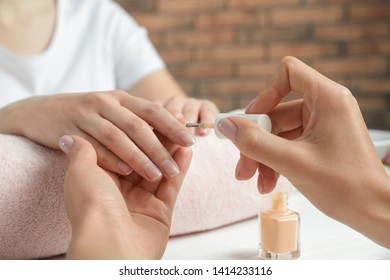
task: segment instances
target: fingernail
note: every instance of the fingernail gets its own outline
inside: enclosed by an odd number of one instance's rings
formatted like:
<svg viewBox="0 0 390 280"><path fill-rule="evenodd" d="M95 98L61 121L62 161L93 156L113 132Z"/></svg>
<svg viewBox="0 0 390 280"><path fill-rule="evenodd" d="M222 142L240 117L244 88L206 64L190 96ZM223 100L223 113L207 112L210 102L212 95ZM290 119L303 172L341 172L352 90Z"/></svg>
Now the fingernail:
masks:
<svg viewBox="0 0 390 280"><path fill-rule="evenodd" d="M390 151L388 151L385 156L383 160L383 161L385 164L389 164L390 162Z"/></svg>
<svg viewBox="0 0 390 280"><path fill-rule="evenodd" d="M117 165L119 170L120 171L122 175L126 175L130 174L133 170L131 169L129 165L128 165L124 162L123 161L119 161Z"/></svg>
<svg viewBox="0 0 390 280"><path fill-rule="evenodd" d="M180 172L180 171L177 165L171 160L164 160L162 163L162 167L165 173L171 177L178 175Z"/></svg>
<svg viewBox="0 0 390 280"><path fill-rule="evenodd" d="M257 184L258 190L262 195L263 191L263 187L261 174L259 174L258 177Z"/></svg>
<svg viewBox="0 0 390 280"><path fill-rule="evenodd" d="M183 131L179 133L179 139L187 146L191 146L195 144L196 143L196 139L193 134L187 131Z"/></svg>
<svg viewBox="0 0 390 280"><path fill-rule="evenodd" d="M226 119L222 119L217 125L219 132L232 141L234 141L237 132L237 128L236 125L231 122L230 120Z"/></svg>
<svg viewBox="0 0 390 280"><path fill-rule="evenodd" d="M149 163L144 166L144 170L146 174L150 180L151 181L155 181L159 179L162 175L161 171L154 165L150 163Z"/></svg>
<svg viewBox="0 0 390 280"><path fill-rule="evenodd" d="M70 136L66 135L63 135L59 140L59 147L65 154L69 156L71 152L72 147L74 143L74 141Z"/></svg>
<svg viewBox="0 0 390 280"><path fill-rule="evenodd" d="M247 113L255 101L257 99L254 99L248 103L244 110L246 113Z"/></svg>

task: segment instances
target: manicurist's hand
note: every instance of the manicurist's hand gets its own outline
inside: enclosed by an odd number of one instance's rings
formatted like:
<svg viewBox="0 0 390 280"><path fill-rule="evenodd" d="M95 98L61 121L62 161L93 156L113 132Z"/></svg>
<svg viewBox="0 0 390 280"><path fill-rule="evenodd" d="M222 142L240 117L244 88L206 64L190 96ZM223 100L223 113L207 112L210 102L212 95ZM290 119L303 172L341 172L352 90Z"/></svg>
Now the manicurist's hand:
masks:
<svg viewBox="0 0 390 280"><path fill-rule="evenodd" d="M91 144L82 138L75 136L63 136L60 140L60 147L70 158L70 165L66 174L64 190L66 208L72 227L72 238L67 255L67 259L158 259L162 257L168 240L173 210L177 196L191 160L191 149L169 144L168 149L177 163L179 170L179 174L171 178L162 178L159 182L151 183L134 173L125 178L104 170L98 166L96 153Z"/></svg>
<svg viewBox="0 0 390 280"><path fill-rule="evenodd" d="M156 132L166 137L173 142L182 146L189 146L195 143L195 139L191 132L165 109L161 106L122 91L75 94L64 94L48 96L39 96L22 100L7 107L0 112L0 132L24 136L42 145L53 148L57 148L57 141L64 134L81 136L92 144L96 150L99 165L106 169L126 176L133 170L144 178L151 182L160 180L162 176L168 178L178 174L179 169L169 153L156 136Z"/></svg>
<svg viewBox="0 0 390 280"><path fill-rule="evenodd" d="M302 62L292 57L286 57L282 62L269 84L247 107L246 113L264 113L270 116L273 126L271 134L248 121L236 118L221 121L218 125L221 132L231 139L241 152L241 158L237 166L236 175L238 179L249 179L259 170L258 185L261 193L267 193L273 190L279 174L286 176L311 202L328 215L354 228L380 244L390 247L390 180L371 141L356 100L348 89L325 77ZM291 91L301 96L300 100L283 103L280 101Z"/></svg>
<svg viewBox="0 0 390 280"><path fill-rule="evenodd" d="M197 123L197 122L204 123L213 123L215 118L219 111L216 105L211 101L204 99L199 99L191 98L184 96L175 96L165 101L164 107L174 116L178 119L184 122ZM199 128L195 130L196 135L200 136L204 136L208 133L207 129Z"/></svg>

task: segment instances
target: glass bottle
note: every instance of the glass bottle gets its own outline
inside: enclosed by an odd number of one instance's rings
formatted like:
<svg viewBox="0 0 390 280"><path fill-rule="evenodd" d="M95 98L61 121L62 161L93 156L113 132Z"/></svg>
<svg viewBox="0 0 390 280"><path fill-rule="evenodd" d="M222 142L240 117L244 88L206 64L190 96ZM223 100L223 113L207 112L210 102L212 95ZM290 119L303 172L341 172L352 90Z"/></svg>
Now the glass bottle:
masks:
<svg viewBox="0 0 390 280"><path fill-rule="evenodd" d="M300 217L298 213L288 209L287 207L288 201L288 194L285 192L274 192L272 195L272 207L267 211L259 213L260 231L261 236L260 239L260 250L259 255L261 259L283 259L285 260L298 258L300 255L300 243L299 239L300 231Z"/></svg>

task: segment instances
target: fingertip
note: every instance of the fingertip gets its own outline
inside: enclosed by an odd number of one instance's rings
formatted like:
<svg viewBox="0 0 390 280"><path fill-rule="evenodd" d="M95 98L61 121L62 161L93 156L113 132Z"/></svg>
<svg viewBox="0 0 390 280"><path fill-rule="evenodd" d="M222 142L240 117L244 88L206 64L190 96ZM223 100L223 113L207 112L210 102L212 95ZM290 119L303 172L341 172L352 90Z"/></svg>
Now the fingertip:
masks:
<svg viewBox="0 0 390 280"><path fill-rule="evenodd" d="M196 130L196 135L201 137L206 136L210 133L210 129L206 129L201 128L197 129Z"/></svg>
<svg viewBox="0 0 390 280"><path fill-rule="evenodd" d="M193 145L197 143L195 136L190 132L186 130L184 130L180 132L178 136L179 140L181 141L183 145L188 147Z"/></svg>
<svg viewBox="0 0 390 280"><path fill-rule="evenodd" d="M180 149L182 154L183 154L184 157L188 158L192 158L192 149L189 147L181 147Z"/></svg>
<svg viewBox="0 0 390 280"><path fill-rule="evenodd" d="M73 160L78 157L79 157L81 161L86 162L84 161L89 160L92 158L95 162L96 160L96 153L91 143L84 139L84 138L72 135L73 136L67 135L63 135L59 140L59 146L62 151L69 157Z"/></svg>
<svg viewBox="0 0 390 280"><path fill-rule="evenodd" d="M187 172L188 169L191 161L192 159L192 149L188 147L179 147L175 153L174 158L174 159L177 163L181 171Z"/></svg>
<svg viewBox="0 0 390 280"><path fill-rule="evenodd" d="M261 173L259 171L259 173L257 181L257 187L260 194L265 194L263 186L263 182Z"/></svg>
<svg viewBox="0 0 390 280"><path fill-rule="evenodd" d="M250 101L246 106L244 110L245 113L248 113L250 110L253 104L255 103L256 99L254 99Z"/></svg>
<svg viewBox="0 0 390 280"><path fill-rule="evenodd" d="M233 142L235 141L236 135L238 131L238 127L237 124L232 122L231 120L224 118L218 122L217 127L218 131L225 137Z"/></svg>
<svg viewBox="0 0 390 280"><path fill-rule="evenodd" d="M74 143L74 139L71 136L67 135L63 135L59 140L59 148L68 156L72 155L71 154L71 151Z"/></svg>

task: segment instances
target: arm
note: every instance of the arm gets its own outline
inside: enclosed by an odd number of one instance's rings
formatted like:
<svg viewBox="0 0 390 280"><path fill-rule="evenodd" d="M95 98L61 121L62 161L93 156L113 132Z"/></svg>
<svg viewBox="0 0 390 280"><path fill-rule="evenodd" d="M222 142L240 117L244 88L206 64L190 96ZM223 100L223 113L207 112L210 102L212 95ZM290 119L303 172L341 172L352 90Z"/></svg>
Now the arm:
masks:
<svg viewBox="0 0 390 280"><path fill-rule="evenodd" d="M164 104L165 102L173 97L178 96L184 97L186 95L183 90L177 82L172 76L167 69L163 69L154 72L149 75L137 83L128 90L130 93L156 103Z"/></svg>

